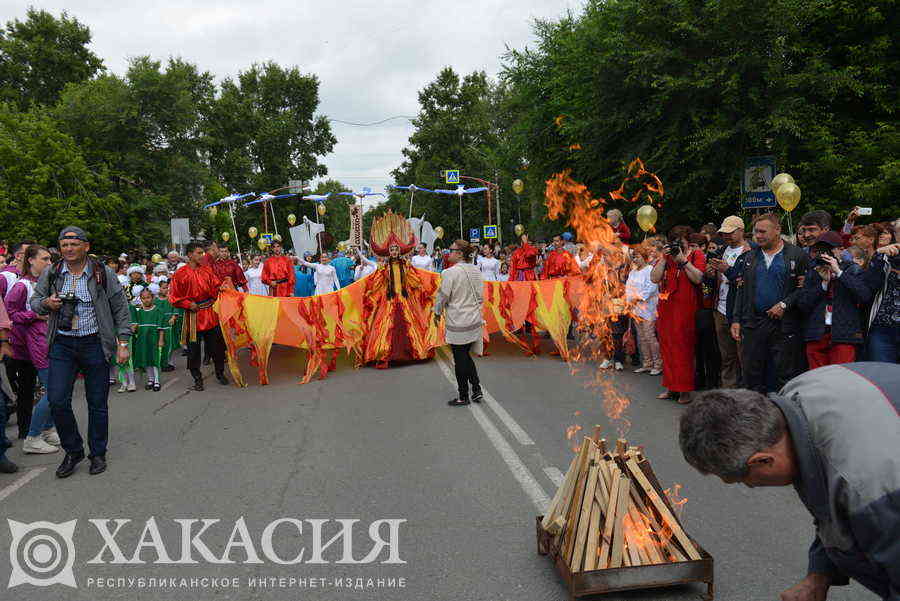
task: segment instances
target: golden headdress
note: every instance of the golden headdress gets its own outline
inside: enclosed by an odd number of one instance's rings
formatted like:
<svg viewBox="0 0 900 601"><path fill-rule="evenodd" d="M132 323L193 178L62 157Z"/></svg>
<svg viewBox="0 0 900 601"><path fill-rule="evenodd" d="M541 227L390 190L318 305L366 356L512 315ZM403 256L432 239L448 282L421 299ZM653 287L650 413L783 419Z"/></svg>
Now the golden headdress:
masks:
<svg viewBox="0 0 900 601"><path fill-rule="evenodd" d="M387 213L380 217L376 218L372 226L370 237L370 243L372 250L377 256L384 257L389 256L390 246L397 245L400 249L400 254L405 255L412 251L416 243L416 237L406 219L399 214L395 214L389 209Z"/></svg>

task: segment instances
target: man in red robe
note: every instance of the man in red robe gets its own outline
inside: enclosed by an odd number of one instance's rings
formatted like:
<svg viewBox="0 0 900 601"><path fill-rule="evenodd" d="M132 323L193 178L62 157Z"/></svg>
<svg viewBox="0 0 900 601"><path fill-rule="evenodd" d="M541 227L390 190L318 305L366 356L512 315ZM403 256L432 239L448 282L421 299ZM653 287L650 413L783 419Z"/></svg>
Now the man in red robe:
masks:
<svg viewBox="0 0 900 601"><path fill-rule="evenodd" d="M511 254L509 264L509 281L532 281L536 280L535 269L537 263L538 253L537 249L529 243L527 234L522 234L520 247Z"/></svg>
<svg viewBox="0 0 900 601"><path fill-rule="evenodd" d="M241 267L230 255L230 249L226 246L218 247L218 257L214 256L214 260L210 264L211 268L223 283L229 283L237 289L242 291L246 291L247 283L246 277Z"/></svg>
<svg viewBox="0 0 900 601"><path fill-rule="evenodd" d="M564 249L564 245L561 235L556 235L553 239L553 250L547 256L544 262L543 279L551 279L560 278L572 275L578 275L581 273L579 268L572 255Z"/></svg>
<svg viewBox="0 0 900 601"><path fill-rule="evenodd" d="M225 344L219 324L218 316L213 309L213 305L217 298L222 282L209 265L203 265L204 250L200 243L192 242L187 245L186 250L188 264L175 272L170 283L169 300L174 307L185 309L184 324L181 340L188 345L188 357L187 366L195 382L194 389L200 391L204 389L203 379L201 371L201 340L213 360L217 381L226 386L229 382L224 372L225 366Z"/></svg>
<svg viewBox="0 0 900 601"><path fill-rule="evenodd" d="M263 283L269 286L271 296L282 297L290 297L293 295L295 282L295 274L292 260L283 254L283 245L276 241L272 243L273 255L266 260L264 264L261 279Z"/></svg>

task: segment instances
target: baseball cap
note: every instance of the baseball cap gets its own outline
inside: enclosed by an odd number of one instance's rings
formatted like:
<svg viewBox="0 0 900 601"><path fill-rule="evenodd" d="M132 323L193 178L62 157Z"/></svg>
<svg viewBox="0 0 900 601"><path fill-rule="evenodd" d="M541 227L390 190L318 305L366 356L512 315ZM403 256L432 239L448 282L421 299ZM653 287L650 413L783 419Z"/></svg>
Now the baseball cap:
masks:
<svg viewBox="0 0 900 601"><path fill-rule="evenodd" d="M731 233L739 229L744 231L745 227L743 220L740 217L732 215L727 217L723 220L722 224L718 231L720 233Z"/></svg>
<svg viewBox="0 0 900 601"><path fill-rule="evenodd" d="M75 239L87 242L89 241L87 233L82 229L76 226L69 226L62 229L60 232L58 240L60 241L66 239Z"/></svg>
<svg viewBox="0 0 900 601"><path fill-rule="evenodd" d="M825 244L834 248L843 246L843 241L841 236L839 233L832 231L826 231L819 236L814 244L814 245Z"/></svg>

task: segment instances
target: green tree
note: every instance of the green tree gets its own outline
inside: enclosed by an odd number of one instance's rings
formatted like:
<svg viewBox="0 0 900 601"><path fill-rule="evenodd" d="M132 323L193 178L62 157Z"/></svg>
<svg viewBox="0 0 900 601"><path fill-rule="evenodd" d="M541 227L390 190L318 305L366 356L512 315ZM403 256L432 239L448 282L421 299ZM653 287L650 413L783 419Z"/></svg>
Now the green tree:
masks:
<svg viewBox="0 0 900 601"><path fill-rule="evenodd" d="M22 109L26 109L31 105L53 105L67 84L86 81L104 68L102 62L88 47L91 41L91 34L88 28L64 12L58 19L48 12L30 7L23 22L17 19L7 22L5 31L0 31L0 99L16 103Z"/></svg>
<svg viewBox="0 0 900 601"><path fill-rule="evenodd" d="M638 155L665 181L667 193L660 221L664 228L680 221L696 223L735 212L739 206L739 176L746 157L774 153L780 170L792 173L805 193L799 212L821 207L842 214L852 203L874 205L881 218L893 217L898 211L898 137L896 126L898 60L890 40L899 23L893 0L873 2L864 7L836 0L808 4L793 0L778 0L763 4L740 0L711 3L688 0L591 0L582 13L536 24L537 46L507 53L502 79L509 83L517 123L512 127L527 160L529 189L537 188L547 177L568 167L599 196L618 186L626 163ZM638 207L620 206L628 214Z"/></svg>
<svg viewBox="0 0 900 601"><path fill-rule="evenodd" d="M318 95L319 80L313 75L302 75L297 67L285 68L268 61L240 73L236 80L227 77L221 84L221 94L211 106L205 129L209 136L209 162L215 174L230 190L262 192L286 186L289 180L309 181L328 172L318 158L332 151L336 141L326 117L314 115L320 101Z"/></svg>
<svg viewBox="0 0 900 601"><path fill-rule="evenodd" d="M116 252L133 246L128 232L120 226L129 209L125 200L113 191L111 184L102 174L96 175L89 170L80 149L72 138L59 130L54 120L45 110L37 108L22 113L10 104L0 103L0 162L4 167L0 172L0 212L6 217L0 224L0 238L8 240L32 239L54 246L59 230L67 225L79 225L91 234L94 252Z"/></svg>

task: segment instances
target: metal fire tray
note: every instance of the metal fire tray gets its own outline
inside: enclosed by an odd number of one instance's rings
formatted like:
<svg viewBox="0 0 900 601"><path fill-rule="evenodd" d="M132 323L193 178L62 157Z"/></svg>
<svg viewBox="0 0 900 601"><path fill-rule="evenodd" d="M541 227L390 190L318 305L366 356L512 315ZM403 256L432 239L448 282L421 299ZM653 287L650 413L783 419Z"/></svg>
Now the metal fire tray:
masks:
<svg viewBox="0 0 900 601"><path fill-rule="evenodd" d="M692 538L701 556L699 560L606 569L572 573L557 549L553 549L553 536L542 529L541 522L544 516L537 516L536 521L538 554L549 555L553 558L558 572L567 585L571 601L581 597L621 591L666 587L695 582L707 583L706 599L710 601L714 600L714 568L712 556L707 552Z"/></svg>

